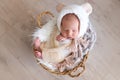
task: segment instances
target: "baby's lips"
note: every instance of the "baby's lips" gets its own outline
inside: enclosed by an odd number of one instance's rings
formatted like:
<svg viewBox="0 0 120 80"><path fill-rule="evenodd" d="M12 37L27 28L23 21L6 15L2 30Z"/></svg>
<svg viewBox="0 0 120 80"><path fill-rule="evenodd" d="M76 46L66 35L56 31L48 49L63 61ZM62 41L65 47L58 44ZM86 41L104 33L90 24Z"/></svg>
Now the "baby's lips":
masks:
<svg viewBox="0 0 120 80"><path fill-rule="evenodd" d="M71 37L67 37L67 39L71 39Z"/></svg>

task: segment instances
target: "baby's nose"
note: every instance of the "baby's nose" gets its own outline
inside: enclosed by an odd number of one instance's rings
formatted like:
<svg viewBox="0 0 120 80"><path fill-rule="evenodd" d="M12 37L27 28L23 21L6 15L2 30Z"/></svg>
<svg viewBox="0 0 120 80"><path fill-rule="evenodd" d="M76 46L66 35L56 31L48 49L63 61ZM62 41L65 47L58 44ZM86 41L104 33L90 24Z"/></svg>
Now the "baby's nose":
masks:
<svg viewBox="0 0 120 80"><path fill-rule="evenodd" d="M69 31L68 33L68 37L71 38L73 33L71 32L73 31Z"/></svg>

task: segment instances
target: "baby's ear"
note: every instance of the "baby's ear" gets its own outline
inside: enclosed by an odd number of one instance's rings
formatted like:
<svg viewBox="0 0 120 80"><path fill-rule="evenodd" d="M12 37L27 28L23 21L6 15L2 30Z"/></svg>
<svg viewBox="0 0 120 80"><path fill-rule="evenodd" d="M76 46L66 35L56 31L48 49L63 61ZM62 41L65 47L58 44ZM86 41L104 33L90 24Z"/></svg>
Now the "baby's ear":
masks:
<svg viewBox="0 0 120 80"><path fill-rule="evenodd" d="M56 6L57 13L58 12L59 12L66 6L64 4L60 3Z"/></svg>
<svg viewBox="0 0 120 80"><path fill-rule="evenodd" d="M88 3L83 4L82 6L85 10L88 15L90 15L92 12L92 6Z"/></svg>

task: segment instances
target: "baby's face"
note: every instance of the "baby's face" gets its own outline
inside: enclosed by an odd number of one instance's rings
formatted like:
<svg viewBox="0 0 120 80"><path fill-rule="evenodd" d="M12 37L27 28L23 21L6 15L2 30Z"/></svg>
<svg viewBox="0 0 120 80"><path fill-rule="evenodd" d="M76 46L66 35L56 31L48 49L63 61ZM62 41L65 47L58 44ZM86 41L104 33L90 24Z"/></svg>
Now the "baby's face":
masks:
<svg viewBox="0 0 120 80"><path fill-rule="evenodd" d="M73 39L77 37L79 33L79 21L75 15L71 14L69 15L65 15L67 16L63 17L61 24L61 35L66 38L69 39Z"/></svg>

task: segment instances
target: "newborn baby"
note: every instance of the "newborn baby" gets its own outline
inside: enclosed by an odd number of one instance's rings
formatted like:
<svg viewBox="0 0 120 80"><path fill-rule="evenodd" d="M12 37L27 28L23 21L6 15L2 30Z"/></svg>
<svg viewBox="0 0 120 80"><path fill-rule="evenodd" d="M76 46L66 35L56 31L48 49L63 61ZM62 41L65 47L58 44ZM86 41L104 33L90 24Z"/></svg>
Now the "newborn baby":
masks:
<svg viewBox="0 0 120 80"><path fill-rule="evenodd" d="M52 61L59 62L63 60L66 56L68 56L70 52L75 51L76 46L75 45L75 39L78 39L84 35L88 27L89 19L89 17L88 19L90 13L92 12L92 8L90 4L87 3L80 6L78 5L73 5L67 6L64 8L62 10L57 18L58 19L54 19L46 24L46 25L43 26L43 28L39 29L36 30L33 35L34 37L34 47L35 51L34 53L36 57L41 59L46 57L47 58L55 56L54 57ZM58 54L56 53L50 53L53 51L48 51L48 55L43 53L45 52L45 51L50 49L53 48L59 47L60 45L60 48L58 48ZM46 44L46 42L50 42L49 43L48 45L47 43L47 47L49 49L45 49L42 47L46 47L46 45L43 45ZM49 46L51 46L53 42L58 45L57 46L55 45L51 47ZM69 50L64 50L64 49L69 46ZM61 57L60 58L59 60L59 55L60 56L63 56ZM54 60L55 58L56 60L56 61ZM49 41L54 41L52 42ZM58 61L57 60L58 57Z"/></svg>
<svg viewBox="0 0 120 80"><path fill-rule="evenodd" d="M61 25L61 32L56 38L56 40L61 41L65 40L66 39L70 39L70 40L74 39L78 36L79 30L79 24L80 24L78 19L76 15L74 14L70 14L72 13L65 15L62 20ZM37 38L36 37L34 44L35 42L35 48L39 50L40 42L41 41ZM35 53L36 57L42 58L42 54L41 51L36 51Z"/></svg>
<svg viewBox="0 0 120 80"><path fill-rule="evenodd" d="M78 35L79 31L79 24L80 24L78 19L76 15L72 13L68 13L70 14L66 14L62 19L61 24L61 30L60 34L56 36L56 40L60 42L61 43L62 43L66 40L70 40L71 41L75 39ZM34 44L36 46L34 46L37 50L35 52L35 56L39 58L42 58L42 50L40 50L40 42L39 38L36 38ZM75 46L71 43L72 44L68 47L74 48L70 50L70 52L74 50L75 48L74 49Z"/></svg>

